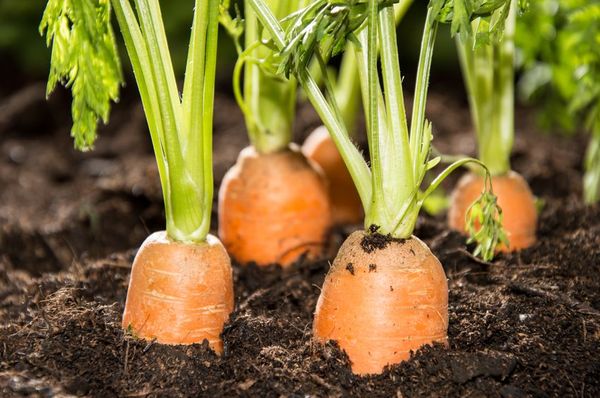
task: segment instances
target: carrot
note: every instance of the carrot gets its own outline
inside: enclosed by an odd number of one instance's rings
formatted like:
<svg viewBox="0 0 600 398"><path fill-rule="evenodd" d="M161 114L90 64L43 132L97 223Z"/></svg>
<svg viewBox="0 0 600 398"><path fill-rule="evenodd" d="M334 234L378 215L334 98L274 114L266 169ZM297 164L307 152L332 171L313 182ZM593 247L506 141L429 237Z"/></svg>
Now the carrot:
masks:
<svg viewBox="0 0 600 398"><path fill-rule="evenodd" d="M369 237L364 231L356 231L344 242L327 275L317 304L313 326L314 337L319 341L335 340L350 358L353 372L359 374L380 373L386 365L400 362L409 358L411 353L423 345L435 342L447 344L448 310L447 281L441 264L424 243L415 237L403 241L395 240L389 242L386 247L369 251L365 250L363 242L368 241Z"/></svg>
<svg viewBox="0 0 600 398"><path fill-rule="evenodd" d="M189 244L175 242L168 238L165 231L151 234L140 247L133 264L122 324L123 328L131 330L135 336L165 344L183 344L200 343L206 339L213 350L221 354L224 346L219 335L233 308L234 301L231 264L225 248L215 236L208 235L205 243Z"/></svg>
<svg viewBox="0 0 600 398"><path fill-rule="evenodd" d="M421 187L425 176L441 159L437 157L431 158L432 127L425 119L428 80L439 17L449 15L440 13L440 7L432 5L428 7L418 65L412 121L409 129L402 92L402 81L398 60L398 47L392 2L384 4L376 0L341 5L336 1L315 2L293 15L286 32L261 0L247 0L272 38L272 46L277 48L286 72L294 74L326 126L351 175L365 210L364 230L355 232L342 245L326 278L316 307L313 331L316 342L336 341L349 357L353 372L360 374L380 373L385 366L408 359L411 351L434 342L446 343L448 322L448 289L445 275L440 263L425 245L413 235L418 216L424 201L453 170L470 162L483 166L479 160L463 157L449 166L422 191ZM360 45L356 47L364 109L367 113L367 133L371 162L367 163L350 138L334 96L323 94L305 63L296 61L308 58L306 43L316 43L317 55L327 92L331 86L323 61L331 55L319 53L330 42L336 43L333 49L341 47L339 41L350 35L339 26L361 28L356 35ZM484 227L473 239L478 243L476 250L489 260L502 234L496 201L488 182L477 202ZM483 8L472 9L475 15L492 12L487 3ZM350 16L351 23L343 19Z"/></svg>
<svg viewBox="0 0 600 398"><path fill-rule="evenodd" d="M276 264L287 267L305 254L310 258L319 257L323 252L326 236L331 224L331 214L326 181L319 167L304 156L297 146L291 143L295 116L297 83L294 79L285 79L268 70L269 62L256 62L263 57L269 58L271 50L262 45L268 38L251 9L247 7L244 20L244 47L234 69L233 87L236 100L243 113L251 146L241 151L235 166L227 172L219 191L219 235L230 254L241 264L253 262L261 266ZM267 0L265 6L279 18L283 18L297 10L305 0Z"/></svg>
<svg viewBox="0 0 600 398"><path fill-rule="evenodd" d="M228 254L217 238L209 234L213 196L212 147L214 90L216 69L220 0L195 0L189 52L182 95L179 91L170 55L159 0L135 0L135 12L130 0L77 3L78 12L74 12L71 2L50 0L42 17L41 31L47 33L48 45L53 44L49 89L59 81L71 87L73 94L73 134L77 148L90 150L95 140L98 119L108 120L110 100L117 100L121 82L120 61L112 29L111 15L114 10L124 40L141 98L155 154L163 195L167 230L149 235L134 259L122 325L138 337L168 344L187 344L208 341L210 347L219 354L224 349L219 335L233 308L232 271Z"/></svg>
<svg viewBox="0 0 600 398"><path fill-rule="evenodd" d="M519 5L517 1L499 2L498 15L504 19L501 24L495 20L496 29L502 30L502 35L494 34L487 38L479 34L479 29L496 18L482 17L472 21L465 21L465 27L473 27L468 31L461 31L456 38L456 42L478 146L478 157L487 167L491 173L493 189L498 198L498 203L502 210L502 216L508 242L498 246L499 251L513 251L531 246L535 241L537 217L533 194L525 180L511 169L510 158L514 140L514 66L515 62L514 47L515 28ZM466 228L466 212L478 195L477 190L483 188L484 178L473 174L468 174L460 180L452 195L448 218L450 228L464 232Z"/></svg>
<svg viewBox="0 0 600 398"><path fill-rule="evenodd" d="M322 255L327 233L331 224L331 216L326 183L322 174L313 163L307 160L296 146L290 146L287 150L266 154L260 154L252 147L247 147L240 153L237 163L225 176L219 191L219 235L228 251L240 263L254 262L261 266L276 263L287 267L305 253L310 259Z"/></svg>
<svg viewBox="0 0 600 398"><path fill-rule="evenodd" d="M512 251L527 248L536 242L537 213L534 197L526 181L517 173L512 171L505 175L492 177L492 184L498 200L498 205L502 209L503 221L509 244L499 246L498 249L502 251ZM451 196L450 206L448 214L448 224L452 229L462 232L466 232L467 211L472 203L479 197L484 185L484 177L474 173L469 173L462 177Z"/></svg>
<svg viewBox="0 0 600 398"><path fill-rule="evenodd" d="M361 202L349 172L340 155L325 126L320 126L311 133L302 146L302 151L306 157L317 163L322 169L329 183L329 195L332 211L332 222L335 224L355 224L360 222L364 218L364 213Z"/></svg>

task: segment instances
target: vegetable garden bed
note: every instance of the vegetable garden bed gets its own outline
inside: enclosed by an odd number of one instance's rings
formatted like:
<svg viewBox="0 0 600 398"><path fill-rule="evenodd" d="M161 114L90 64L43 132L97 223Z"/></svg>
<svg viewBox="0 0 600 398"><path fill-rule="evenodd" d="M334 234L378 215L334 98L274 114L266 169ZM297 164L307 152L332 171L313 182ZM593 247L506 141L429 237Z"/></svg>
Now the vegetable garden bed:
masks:
<svg viewBox="0 0 600 398"><path fill-rule="evenodd" d="M150 232L162 227L163 218L157 172L141 109L126 98L115 110L110 129L102 133L94 152L83 154L70 150L69 121L56 116L50 127L19 115L0 138L0 310L0 391L2 396L49 396L65 394L96 396L276 396L287 395L334 396L600 396L600 207L581 204L581 166L586 139L569 139L536 133L527 110L517 111L517 137L512 162L542 200L537 244L516 254L502 254L488 264L466 252L462 236L447 229L444 217L420 216L416 231L443 264L449 279L449 350L441 346L421 348L410 361L392 367L381 375L361 378L352 374L345 357L331 342L324 347L311 342L311 324L320 286L339 245L351 230L335 231L328 260L300 263L287 270L234 267L235 310L223 334L225 353L220 359L203 344L177 347L149 343L127 336L120 325L134 250ZM473 153L475 148L466 101L437 93L430 95L428 115L436 129L435 144L442 152L451 147L454 153ZM246 143L242 117L231 97L218 93L215 110L215 186ZM306 106L300 110L298 130L305 134L320 123ZM46 115L64 105L58 99L43 107ZM457 175L444 184L449 189L457 179ZM57 114L69 114L63 107Z"/></svg>

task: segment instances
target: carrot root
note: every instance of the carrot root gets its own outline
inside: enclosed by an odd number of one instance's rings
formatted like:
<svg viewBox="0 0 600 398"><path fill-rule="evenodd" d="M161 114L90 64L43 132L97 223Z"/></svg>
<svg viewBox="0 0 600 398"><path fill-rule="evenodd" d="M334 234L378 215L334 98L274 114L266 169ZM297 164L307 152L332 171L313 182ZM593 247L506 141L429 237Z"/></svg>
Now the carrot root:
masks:
<svg viewBox="0 0 600 398"><path fill-rule="evenodd" d="M341 156L329 134L325 126L320 126L311 133L305 141L302 147L302 151L306 157L317 163L322 169L329 182L329 193L332 209L332 217L333 223L338 225L347 224L356 224L362 222L364 213L361 201L350 174Z"/></svg>
<svg viewBox="0 0 600 398"><path fill-rule="evenodd" d="M440 263L423 242L415 237L402 241L391 241L386 247L367 253L360 244L366 236L364 231L356 231L344 242L327 275L317 304L313 326L314 337L319 343L334 339L350 358L353 373L362 375L380 373L387 364L395 364L410 358L410 352L432 342L447 343L448 312L448 292L446 276Z"/></svg>
<svg viewBox="0 0 600 398"><path fill-rule="evenodd" d="M297 146L291 145L288 149L270 154L260 154L252 147L245 148L240 154L236 165L227 172L219 191L219 236L230 254L239 262L243 264L254 262L259 265L279 264L285 267L290 265L305 253L310 258L317 258L323 254L327 234L331 226L331 213L326 181L317 165L309 161L299 150Z"/></svg>
<svg viewBox="0 0 600 398"><path fill-rule="evenodd" d="M507 252L523 249L531 246L536 242L537 212L534 197L527 183L523 177L514 171L511 171L505 175L492 177L493 190L498 199L498 204L502 210L503 218L503 224L510 245L501 245L497 250ZM449 227L462 233L466 233L466 217L469 206L480 196L484 186L484 181L483 177L473 173L469 173L461 178L451 196L448 218Z"/></svg>
<svg viewBox="0 0 600 398"><path fill-rule="evenodd" d="M166 232L162 231L150 235L140 247L133 264L122 324L123 328L129 330L137 337L165 344L184 344L201 343L206 339L213 350L220 355L223 350L223 344L220 335L234 305L231 262L223 246L216 237L209 234L205 243L193 244L180 243L172 241L167 237Z"/></svg>

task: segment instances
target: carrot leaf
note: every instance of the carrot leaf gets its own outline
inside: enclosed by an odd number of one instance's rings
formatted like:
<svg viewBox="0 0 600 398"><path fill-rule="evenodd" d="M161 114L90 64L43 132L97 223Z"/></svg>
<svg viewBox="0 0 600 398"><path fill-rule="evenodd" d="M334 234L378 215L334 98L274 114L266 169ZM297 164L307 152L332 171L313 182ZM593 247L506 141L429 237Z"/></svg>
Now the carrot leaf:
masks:
<svg viewBox="0 0 600 398"><path fill-rule="evenodd" d="M98 120L108 123L111 101L118 101L119 89L123 81L115 39L111 24L111 5L109 0L48 0L39 28L40 34L45 35L47 46L51 48L51 63L46 95L50 95L58 83L70 88L73 96L72 107L73 124L71 132L77 148L84 151L92 148L96 138Z"/></svg>
<svg viewBox="0 0 600 398"><path fill-rule="evenodd" d="M480 256L486 261L493 259L496 247L501 244L508 246L508 240L505 232L502 226L502 211L497 202L497 198L491 189L488 176L486 176L486 188L479 198L469 208L466 214L467 220L466 224L469 235L468 243L475 243L476 247L473 253L476 256Z"/></svg>
<svg viewBox="0 0 600 398"><path fill-rule="evenodd" d="M517 2L520 9L524 9L526 5L527 0L432 0L430 1L435 19L442 23L449 23L451 26L451 31L452 35L461 34L465 36L473 36L474 46L489 44L494 41L499 41L503 34L505 22L509 15L510 8L512 3Z"/></svg>

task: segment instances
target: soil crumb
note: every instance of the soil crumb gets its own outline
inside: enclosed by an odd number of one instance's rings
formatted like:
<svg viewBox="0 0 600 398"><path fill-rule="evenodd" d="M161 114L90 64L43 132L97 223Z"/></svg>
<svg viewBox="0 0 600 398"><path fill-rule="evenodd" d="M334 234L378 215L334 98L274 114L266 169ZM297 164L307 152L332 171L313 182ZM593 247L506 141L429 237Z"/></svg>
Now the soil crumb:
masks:
<svg viewBox="0 0 600 398"><path fill-rule="evenodd" d="M393 238L390 234L384 235L378 232L380 226L371 225L368 232L364 236L361 242L361 246L366 253L371 253L377 250L381 250L385 248L392 242L404 242L404 239Z"/></svg>
<svg viewBox="0 0 600 398"><path fill-rule="evenodd" d="M354 267L352 263L348 263L346 267L346 269L351 275L355 275L355 272Z"/></svg>

